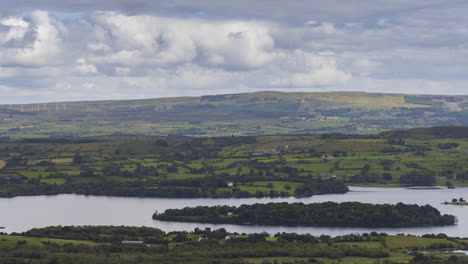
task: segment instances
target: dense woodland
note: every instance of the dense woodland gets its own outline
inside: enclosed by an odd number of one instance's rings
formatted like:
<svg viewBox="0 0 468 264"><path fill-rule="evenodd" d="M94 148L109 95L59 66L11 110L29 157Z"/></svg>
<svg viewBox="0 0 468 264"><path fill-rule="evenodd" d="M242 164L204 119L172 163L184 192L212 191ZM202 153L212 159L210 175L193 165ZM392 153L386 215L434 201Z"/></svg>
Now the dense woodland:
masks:
<svg viewBox="0 0 468 264"><path fill-rule="evenodd" d="M224 264L233 263L251 264L328 263L342 263L346 264L359 263L430 263L468 263L466 257L439 253L441 252L467 248L467 241L459 238L450 238L443 234L434 235L429 234L421 237L400 235L396 236L389 236L384 233L371 233L343 235L338 237L323 236L313 236L309 234L280 233L270 236L266 233L254 234L245 234L229 233L224 230L196 229L192 232L166 232L153 228L98 226L90 226L76 227L66 226L35 229L20 234L0 235L0 263L5 264L28 263L71 263L166 263L170 264L185 263L201 264L212 263ZM122 241L142 241L137 245L126 244Z"/></svg>
<svg viewBox="0 0 468 264"><path fill-rule="evenodd" d="M429 205L422 206L399 203L395 205L385 204L369 204L354 202L337 203L333 202L307 204L299 203L277 203L242 205L238 207L232 206L216 206L210 207L206 206L188 207L181 209L168 209L162 213L157 212L153 215L154 219L166 221L199 222L205 223L255 225L309 226L346 227L399 227L432 226L453 225L456 221L455 217L450 215L441 215L437 209Z"/></svg>

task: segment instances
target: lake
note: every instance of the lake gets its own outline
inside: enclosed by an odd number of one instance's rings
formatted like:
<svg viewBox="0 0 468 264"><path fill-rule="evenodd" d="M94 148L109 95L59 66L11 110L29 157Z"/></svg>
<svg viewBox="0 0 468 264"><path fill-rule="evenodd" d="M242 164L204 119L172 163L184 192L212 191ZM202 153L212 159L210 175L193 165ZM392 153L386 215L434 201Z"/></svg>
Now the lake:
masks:
<svg viewBox="0 0 468 264"><path fill-rule="evenodd" d="M248 233L261 232L265 231L270 233L283 232L309 233L315 235L327 234L333 236L352 233L360 233L376 231L391 234L404 233L418 235L433 233L444 233L450 236L468 237L468 206L446 205L440 204L445 201L450 201L454 198L463 198L468 199L468 188L449 189L445 188L434 189L380 188L360 187L350 187L350 192L346 194L337 194L321 195L305 198L271 198L221 199L213 199L207 198L195 199L142 198L71 195L39 196L7 198L0 199L0 226L6 227L0 232L23 232L35 227L42 227L54 225L119 225L155 227L167 231L174 231L181 230L192 231L196 227L226 228L230 232ZM395 203L399 202L422 205L429 204L439 209L442 213L456 215L459 221L456 226L411 228L337 228L315 227L286 227L221 225L189 223L165 222L153 220L152 215L157 209L160 213L169 208L179 208L202 205L210 206L217 205L234 205L275 202L296 202L311 203L330 201L338 202L353 201L372 203Z"/></svg>

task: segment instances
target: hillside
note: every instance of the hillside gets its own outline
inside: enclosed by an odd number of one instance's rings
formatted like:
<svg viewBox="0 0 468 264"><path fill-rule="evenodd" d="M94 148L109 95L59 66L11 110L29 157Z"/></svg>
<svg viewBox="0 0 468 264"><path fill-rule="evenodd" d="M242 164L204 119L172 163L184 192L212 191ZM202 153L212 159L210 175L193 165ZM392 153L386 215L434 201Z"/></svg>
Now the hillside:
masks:
<svg viewBox="0 0 468 264"><path fill-rule="evenodd" d="M336 132L358 134L376 133L386 130L430 126L455 125L468 125L468 96L442 96L387 94L377 94L353 92L309 93L257 92L241 94L213 95L197 97L185 97L116 101L62 102L42 104L16 105L0 105L0 135L14 137L81 136L123 134L163 135L174 134L193 136L263 135Z"/></svg>

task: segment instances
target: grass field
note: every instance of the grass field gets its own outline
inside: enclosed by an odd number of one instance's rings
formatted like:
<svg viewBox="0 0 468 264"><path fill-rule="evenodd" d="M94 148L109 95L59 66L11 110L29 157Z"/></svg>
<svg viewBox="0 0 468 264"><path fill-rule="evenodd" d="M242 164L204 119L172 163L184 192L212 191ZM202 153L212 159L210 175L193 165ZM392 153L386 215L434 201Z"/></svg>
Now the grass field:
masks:
<svg viewBox="0 0 468 264"><path fill-rule="evenodd" d="M192 258L199 258L202 251L204 257L216 259L216 263L274 264L279 263L316 263L331 264L344 263L348 264L363 263L373 264L380 263L411 263L416 253L424 252L425 256L434 258L440 261L434 263L454 263L446 260L452 255L449 251L464 248L467 240L452 238L428 238L412 236L378 236L363 238L356 235L349 235L361 241L347 242L338 242L334 240L343 240L347 236L329 238L329 242L304 243L279 241L278 237L266 237L263 241L234 243L230 240L243 239L248 239L249 235L229 234L229 241L224 236L217 238L201 233L172 232L168 233L151 232L147 231L130 239L143 241L146 237L155 236L159 237L156 243L149 242L142 246L121 245L122 238L116 235L100 234L96 233L89 237L106 241L98 243L88 240L81 240L50 238L45 235L38 237L33 237L21 235L0 235L0 246L4 255L17 258L28 258L32 256L44 259L49 255L65 256L90 260L94 257L102 258L127 260L132 263L136 256L140 256L138 263L155 263L167 256L182 258L171 263L192 263ZM364 257L357 252L371 252L384 254L386 256ZM120 247L118 252L109 252L105 254L98 251L106 250L109 246ZM467 261L468 257L463 255L457 255L458 261ZM345 256L340 252L346 248L352 250ZM60 236L69 236L73 238L73 234L59 233ZM207 258L202 263L212 263ZM132 231L126 235L134 236ZM190 255L189 259L182 257ZM61 252L64 248L67 252ZM222 249L223 255L219 254ZM214 234L218 231L213 230Z"/></svg>
<svg viewBox="0 0 468 264"><path fill-rule="evenodd" d="M468 138L438 138L424 130L401 131L398 133L410 133L411 137L399 140L373 136L362 137L352 136L329 138L311 134L298 135L235 137L188 139L177 140L152 136L115 136L80 138L35 139L31 141L7 140L0 142L0 147L4 149L0 154L0 179L30 184L36 181L46 184L60 185L65 184L106 182L151 184L156 188L160 182L167 187L174 186L195 187L218 194L237 189L251 194L277 192L293 195L301 184L310 179L335 179L350 185L387 187L408 186L401 178L413 174L431 175L435 180L428 185L449 186L468 186ZM218 190L211 190L210 183L202 183L215 178L223 181ZM235 183L236 188L225 188L229 182ZM418 139L422 133L424 139Z"/></svg>
<svg viewBox="0 0 468 264"><path fill-rule="evenodd" d="M51 242L63 245L64 244L70 243L77 244L83 244L91 246L95 246L99 244L94 242L83 240L82 241L74 240L57 239L51 238L40 238L21 236L14 236L0 235L0 247L3 246L11 246L15 244L19 241L26 241L28 245L40 247L45 247L44 243L42 242Z"/></svg>
<svg viewBox="0 0 468 264"><path fill-rule="evenodd" d="M7 105L0 106L0 133L11 138L44 138L52 136L99 136L117 134L165 135L172 134L202 137L256 135L274 135L335 132L359 134L377 133L386 130L423 126L468 124L466 105L468 101L467 96L431 96L388 94L375 94L354 92L306 93L257 92L253 93L195 97L162 98L156 99L119 101L68 102L66 111L54 111L56 103L50 103L49 110L38 111L35 104L23 105L23 112L20 105L13 105L11 110ZM422 112L428 113L421 117Z"/></svg>

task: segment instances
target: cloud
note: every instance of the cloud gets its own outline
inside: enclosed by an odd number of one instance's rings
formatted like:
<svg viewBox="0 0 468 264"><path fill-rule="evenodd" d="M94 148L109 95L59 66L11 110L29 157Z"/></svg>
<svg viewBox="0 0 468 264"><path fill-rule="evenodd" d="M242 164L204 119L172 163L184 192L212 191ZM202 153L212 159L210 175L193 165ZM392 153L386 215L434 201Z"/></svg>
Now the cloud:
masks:
<svg viewBox="0 0 468 264"><path fill-rule="evenodd" d="M440 0L404 1L363 0L359 6L353 1L267 1L238 1L230 8L223 2L213 0L189 1L126 1L17 0L8 2L0 12L0 86L14 88L17 100L66 100L136 98L166 96L210 94L237 91L243 92L269 89L312 91L360 90L360 91L449 93L468 94L464 85L468 84L467 70L468 41L468 2L455 0L449 3ZM94 92L83 93L84 88Z"/></svg>
<svg viewBox="0 0 468 264"><path fill-rule="evenodd" d="M427 0L423 1L413 0L350 0L346 1L338 0L323 1L319 0L298 0L292 1L270 0L238 0L234 2L214 0L160 0L156 1L148 0L69 0L15 0L2 3L3 12L13 12L20 13L27 9L32 10L36 9L75 13L79 12L88 13L97 10L108 10L132 15L139 14L168 15L183 17L198 17L201 13L203 17L214 18L272 20L295 23L302 23L308 20L345 22L382 15L389 18L389 14L415 12L428 8L446 6L448 1L442 0ZM450 4L455 5L465 2L462 0L451 0Z"/></svg>
<svg viewBox="0 0 468 264"><path fill-rule="evenodd" d="M59 24L55 19L49 16L47 12L39 11L35 11L29 14L30 23L18 18L10 18L2 21L3 25L9 28L7 32L3 37L1 41L3 43L0 52L0 65L5 66L18 66L35 67L53 64L62 51ZM18 43L13 47L9 46L8 42L14 40ZM28 31L34 37L26 38Z"/></svg>
<svg viewBox="0 0 468 264"><path fill-rule="evenodd" d="M81 86L84 88L89 90L94 88L97 86L93 83L86 82L88 83L85 83Z"/></svg>
<svg viewBox="0 0 468 264"><path fill-rule="evenodd" d="M198 63L220 67L247 68L261 67L271 61L275 55L272 51L274 47L274 41L269 31L275 25L250 21L212 21L196 19L190 19L186 20L145 15L139 16L129 16L112 12L101 12L92 17L97 29L94 30L96 41L101 41L100 47L108 47L103 53L89 58L91 62L98 64L115 64L122 66L158 65L164 67L170 65L176 65L184 63L192 63L195 59ZM109 43L102 44L102 40Z"/></svg>
<svg viewBox="0 0 468 264"><path fill-rule="evenodd" d="M84 58L78 58L76 62L77 64L75 68L78 73L83 74L92 74L97 73L97 69L94 65L90 64L88 64Z"/></svg>

